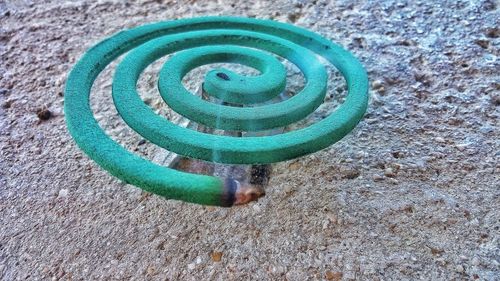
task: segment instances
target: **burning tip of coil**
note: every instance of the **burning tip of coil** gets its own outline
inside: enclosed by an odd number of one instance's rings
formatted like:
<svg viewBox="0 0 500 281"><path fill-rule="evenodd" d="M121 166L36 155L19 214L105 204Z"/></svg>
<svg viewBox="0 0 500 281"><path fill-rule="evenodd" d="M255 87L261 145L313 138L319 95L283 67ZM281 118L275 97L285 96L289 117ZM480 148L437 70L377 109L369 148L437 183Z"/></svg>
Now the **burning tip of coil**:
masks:
<svg viewBox="0 0 500 281"><path fill-rule="evenodd" d="M265 195L265 192L262 186L249 184L247 183L239 183L238 181L238 186L235 193L235 198L234 205L240 205L248 203L252 201L256 201L261 197Z"/></svg>

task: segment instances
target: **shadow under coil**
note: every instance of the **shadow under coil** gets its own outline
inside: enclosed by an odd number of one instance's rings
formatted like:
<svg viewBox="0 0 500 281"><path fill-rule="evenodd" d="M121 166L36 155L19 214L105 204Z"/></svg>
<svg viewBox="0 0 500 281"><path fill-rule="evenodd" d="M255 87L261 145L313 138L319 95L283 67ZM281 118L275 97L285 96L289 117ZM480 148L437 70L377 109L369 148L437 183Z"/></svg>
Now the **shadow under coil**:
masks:
<svg viewBox="0 0 500 281"><path fill-rule="evenodd" d="M111 62L122 54L129 52L118 66L113 81L113 99L118 112L128 125L146 139L165 149L185 156L219 163L242 164L272 163L287 160L320 150L338 141L353 129L365 113L368 100L368 81L366 72L357 59L346 50L315 33L292 25L266 20L231 17L202 17L151 24L120 32L89 49L73 68L67 81L65 95L65 114L69 131L81 149L102 167L118 178L145 190L168 198L209 205L231 206L234 196L229 196L223 180L216 177L186 173L155 164L128 151L105 134L93 116L89 100L92 85L100 72ZM208 134L179 126L156 114L139 97L136 87L140 74L154 61L169 54L173 54L160 71L158 86L161 96L173 110L191 120L212 128L237 131L257 131L286 126L305 118L322 104L327 90L327 72L317 56L322 57L338 69L346 81L348 92L345 102L326 118L308 127L276 135L255 137L237 137ZM237 107L211 103L192 94L182 85L182 79L191 70L202 65L214 63L237 63L260 70L259 76L244 76L223 68L208 72L203 83L205 92L222 101L233 104L250 105L266 102L278 96L285 89L286 69L271 53L287 59L298 67L305 77L305 87L297 94L283 102L247 107Z"/></svg>

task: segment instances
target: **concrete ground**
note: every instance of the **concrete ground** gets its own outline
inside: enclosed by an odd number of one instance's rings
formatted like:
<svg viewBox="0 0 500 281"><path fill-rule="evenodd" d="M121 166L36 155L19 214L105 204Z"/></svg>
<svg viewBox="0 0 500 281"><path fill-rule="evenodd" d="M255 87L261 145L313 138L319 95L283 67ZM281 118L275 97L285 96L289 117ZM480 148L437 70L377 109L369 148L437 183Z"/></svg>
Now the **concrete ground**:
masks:
<svg viewBox="0 0 500 281"><path fill-rule="evenodd" d="M93 280L97 279L220 280L498 280L500 275L500 132L499 128L500 80L499 2L488 0L464 1L282 1L83 1L0 1L0 275L2 280ZM298 159L275 164L266 195L256 203L228 209L202 206L164 199L144 192L109 175L78 149L66 129L63 109L65 80L71 68L87 48L120 30L152 22L204 15L233 15L272 19L308 28L348 48L360 59L367 69L371 83L369 110L357 128L342 140L329 148ZM110 96L112 65L97 81L92 102L96 117L110 135L129 149L152 160L158 149L128 129L117 115ZM153 107L161 107L153 80L146 80L139 87ZM341 87L332 85L330 92L342 93Z"/></svg>

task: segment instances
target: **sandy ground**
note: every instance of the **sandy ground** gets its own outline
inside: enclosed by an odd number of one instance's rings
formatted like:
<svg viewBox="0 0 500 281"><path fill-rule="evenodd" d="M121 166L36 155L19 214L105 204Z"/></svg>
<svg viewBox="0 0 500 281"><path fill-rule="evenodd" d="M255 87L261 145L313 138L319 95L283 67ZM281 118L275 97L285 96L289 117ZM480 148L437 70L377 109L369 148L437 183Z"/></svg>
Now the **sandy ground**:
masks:
<svg viewBox="0 0 500 281"><path fill-rule="evenodd" d="M274 1L270 2L224 1L39 1L20 0L0 2L0 273L3 280L40 279L84 280L105 279L202 280L411 280L498 280L500 275L500 164L499 107L500 103L499 10L495 1ZM256 203L230 209L207 207L164 199L141 191L114 178L100 168L78 149L66 129L63 110L65 79L70 69L88 47L122 29L156 21L185 17L224 14L276 19L311 29L350 49L366 66L371 82L371 103L365 118L351 134L330 148L296 160L276 164L266 196ZM111 68L101 76L92 102L97 117L107 132L130 149L152 159L155 148L123 125L110 99ZM53 114L42 114L46 108Z"/></svg>

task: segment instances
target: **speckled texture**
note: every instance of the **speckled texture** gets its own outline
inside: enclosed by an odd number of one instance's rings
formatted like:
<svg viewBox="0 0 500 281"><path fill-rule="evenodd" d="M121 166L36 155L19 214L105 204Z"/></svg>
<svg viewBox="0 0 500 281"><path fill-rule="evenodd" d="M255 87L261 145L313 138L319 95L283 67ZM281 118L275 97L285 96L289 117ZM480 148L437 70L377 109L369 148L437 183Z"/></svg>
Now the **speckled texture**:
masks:
<svg viewBox="0 0 500 281"><path fill-rule="evenodd" d="M466 279L495 280L500 272L499 230L500 224L499 109L500 101L498 8L494 1L400 1L381 1L289 2L190 2L145 1L127 4L123 1L32 1L0 2L0 224L0 275L4 280L29 279L94 279L247 280L350 280ZM70 69L85 50L100 40L122 29L156 21L211 14L243 15L287 21L312 30L345 46L359 58L367 69L371 80L371 103L366 117L350 135L330 148L297 160L275 164L266 196L257 203L229 210L164 200L118 181L99 168L78 149L67 133L62 110L64 81ZM154 158L156 148L130 132L119 118L111 101L111 67L99 78L92 107L99 122L107 132L130 150ZM139 87L143 99L161 114L176 118L157 98L153 68L146 70ZM329 93L343 92L339 79L334 78ZM328 111L330 107L319 107L318 117Z"/></svg>

